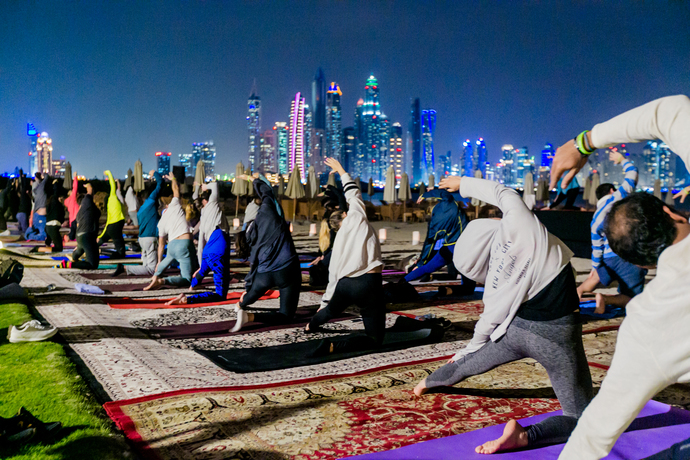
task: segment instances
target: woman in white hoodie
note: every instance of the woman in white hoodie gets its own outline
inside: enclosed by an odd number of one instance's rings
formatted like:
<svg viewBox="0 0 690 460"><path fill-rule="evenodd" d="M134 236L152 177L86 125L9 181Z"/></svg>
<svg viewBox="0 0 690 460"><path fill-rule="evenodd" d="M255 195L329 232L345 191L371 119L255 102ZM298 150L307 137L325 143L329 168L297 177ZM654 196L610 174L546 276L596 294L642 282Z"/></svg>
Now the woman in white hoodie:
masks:
<svg viewBox="0 0 690 460"><path fill-rule="evenodd" d="M322 325L352 305L357 305L360 309L365 329L365 336L336 341L324 340L317 351L325 353L339 352L380 346L383 341L385 330L385 301L382 282L382 263L380 246L376 233L367 220L366 211L361 192L351 177L345 171L337 160L328 157L324 163L340 175L348 205L348 212L336 211L330 217L331 226L337 230L329 267L329 281L321 302L321 307L306 328L306 332L315 332Z"/></svg>
<svg viewBox="0 0 690 460"><path fill-rule="evenodd" d="M477 453L489 453L548 442L564 442L576 425L579 417L592 397L592 383L581 337L582 326L578 315L574 312L579 306L574 275L570 262L573 253L557 238L548 232L515 191L492 181L454 176L440 181L440 187L499 207L504 215L501 220L479 219L470 223L457 241L453 262L459 272L477 282L485 284L484 310L476 324L473 339L446 364L417 385L415 392L419 397L430 388L454 384L468 377L486 372L502 364L529 357L538 361L546 370L563 410L563 415L552 417L524 429L514 420L507 423L503 437L476 447Z"/></svg>

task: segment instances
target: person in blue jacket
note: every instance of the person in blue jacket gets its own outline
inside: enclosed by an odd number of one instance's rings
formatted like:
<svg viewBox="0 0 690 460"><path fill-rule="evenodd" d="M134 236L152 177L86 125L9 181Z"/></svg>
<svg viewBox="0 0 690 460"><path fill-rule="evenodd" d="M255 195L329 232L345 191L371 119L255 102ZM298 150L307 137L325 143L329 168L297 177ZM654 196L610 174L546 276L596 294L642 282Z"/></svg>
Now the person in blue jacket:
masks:
<svg viewBox="0 0 690 460"><path fill-rule="evenodd" d="M229 235L218 226L217 226L204 246L202 254L202 261L200 267L193 276L189 290L194 290L207 274L212 270L215 288L214 292L207 291L192 295L181 294L175 298L167 302L167 305L190 304L219 302L226 299L231 277L229 272L230 258L230 246Z"/></svg>
<svg viewBox="0 0 690 460"><path fill-rule="evenodd" d="M458 276L453 263L453 258L456 241L469 221L465 212L453 195L446 190L434 189L426 192L418 198L418 203L425 199L434 198L440 199L433 210L419 260L414 269L403 278L398 284L402 284L425 277L447 265L449 274ZM461 275L462 279L463 291L473 292L476 284L471 280ZM448 294L447 290L440 290L442 294Z"/></svg>

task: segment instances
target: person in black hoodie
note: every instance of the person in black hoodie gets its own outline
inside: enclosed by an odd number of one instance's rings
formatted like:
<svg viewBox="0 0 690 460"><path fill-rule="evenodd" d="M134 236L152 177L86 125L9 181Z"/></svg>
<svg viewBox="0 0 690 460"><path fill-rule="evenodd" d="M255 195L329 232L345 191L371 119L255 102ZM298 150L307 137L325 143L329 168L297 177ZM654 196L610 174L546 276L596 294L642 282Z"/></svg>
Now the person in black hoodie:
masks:
<svg viewBox="0 0 690 460"><path fill-rule="evenodd" d="M46 246L53 245L52 252L63 252L63 241L60 233L60 229L65 219L65 210L63 205L64 197L60 196L60 185L57 179L53 179L52 194L48 200L46 210Z"/></svg>
<svg viewBox="0 0 690 460"><path fill-rule="evenodd" d="M59 266L63 268L97 269L99 265L99 260L100 256L97 242L99 227L99 221L101 213L93 200L93 193L91 184L86 184L85 186L87 193L81 199L80 208L76 218L77 224L77 247L72 254L72 261L63 261ZM86 260L84 261L78 260L84 255Z"/></svg>
<svg viewBox="0 0 690 460"><path fill-rule="evenodd" d="M298 305L301 282L301 272L298 258L288 225L283 217L279 214L272 188L257 176L253 177L242 176L243 179L253 181L255 196L261 197L261 205L255 219L249 225L246 230L246 240L251 247L250 264L250 271L245 280L245 290L240 300L237 322L232 331L237 333L246 322L257 322L279 324L285 324L292 320ZM243 309L255 302L271 288L277 288L280 293L280 310L276 313L248 313Z"/></svg>
<svg viewBox="0 0 690 460"><path fill-rule="evenodd" d="M17 215L18 227L20 234L20 239L23 238L26 231L29 227L29 214L31 211L32 206L31 199L31 189L27 179L22 172L19 178L17 188L18 188L19 204Z"/></svg>
<svg viewBox="0 0 690 460"><path fill-rule="evenodd" d="M7 230L7 226L5 216L5 214L10 206L10 195L13 188L13 181L8 178L5 188L0 193L0 230L4 231Z"/></svg>

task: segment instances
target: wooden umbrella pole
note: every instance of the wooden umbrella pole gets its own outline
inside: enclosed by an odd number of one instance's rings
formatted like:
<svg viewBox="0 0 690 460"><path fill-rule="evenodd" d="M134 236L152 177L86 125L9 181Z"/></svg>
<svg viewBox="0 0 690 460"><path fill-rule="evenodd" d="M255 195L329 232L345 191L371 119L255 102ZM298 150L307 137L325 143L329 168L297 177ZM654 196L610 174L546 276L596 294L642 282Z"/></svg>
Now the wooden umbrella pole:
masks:
<svg viewBox="0 0 690 460"><path fill-rule="evenodd" d="M239 200L239 196L237 196L236 199L236 213L235 217L237 218L238 216Z"/></svg>

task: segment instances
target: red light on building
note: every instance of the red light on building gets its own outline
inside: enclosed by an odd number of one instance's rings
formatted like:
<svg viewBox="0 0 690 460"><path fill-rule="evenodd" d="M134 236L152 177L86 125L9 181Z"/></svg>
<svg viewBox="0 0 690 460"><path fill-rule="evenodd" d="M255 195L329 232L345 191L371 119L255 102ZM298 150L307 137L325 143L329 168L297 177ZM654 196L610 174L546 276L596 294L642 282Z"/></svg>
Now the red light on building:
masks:
<svg viewBox="0 0 690 460"><path fill-rule="evenodd" d="M377 89L377 86L373 86L373 89Z"/></svg>
<svg viewBox="0 0 690 460"><path fill-rule="evenodd" d="M372 145L372 148L376 148L376 145Z"/></svg>
<svg viewBox="0 0 690 460"><path fill-rule="evenodd" d="M377 161L374 159L372 159L372 163L375 163Z"/></svg>
<svg viewBox="0 0 690 460"><path fill-rule="evenodd" d="M397 148L397 151L400 152L403 150L401 148Z"/></svg>
<svg viewBox="0 0 690 460"><path fill-rule="evenodd" d="M369 86L365 86L365 89L369 89Z"/></svg>

